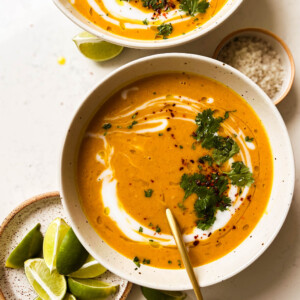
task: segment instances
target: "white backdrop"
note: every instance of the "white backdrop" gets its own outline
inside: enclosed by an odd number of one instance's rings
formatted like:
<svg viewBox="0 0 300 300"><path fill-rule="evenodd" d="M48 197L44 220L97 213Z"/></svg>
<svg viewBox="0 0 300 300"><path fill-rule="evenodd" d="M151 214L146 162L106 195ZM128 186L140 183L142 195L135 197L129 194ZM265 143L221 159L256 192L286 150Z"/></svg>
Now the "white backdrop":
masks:
<svg viewBox="0 0 300 300"><path fill-rule="evenodd" d="M293 53L296 65L296 71L300 69L300 2L296 0L246 0L237 13L212 33L196 41L183 46L162 51L148 51L127 49L116 59L103 63L95 63L88 60L80 54L71 40L74 35L82 30L61 14L51 1L25 0L2 0L0 14L0 192L0 222L20 202L37 194L51 191L58 190L58 169L61 145L64 133L74 112L90 89L106 74L120 65L146 55L162 52L187 52L211 56L215 47L224 36L234 30L245 27L261 27L271 30L285 40ZM300 173L300 161L297 155L300 151L300 107L299 103L300 89L299 75L296 75L295 83L289 95L278 107L288 127L294 150L296 162L296 188L292 206L286 222L278 236L268 250L252 265L238 275L222 283L203 289L205 300L282 300L300 300L300 189L299 185ZM143 300L139 288L135 287L128 300ZM56 60L63 55L66 59L66 65L59 65Z"/></svg>

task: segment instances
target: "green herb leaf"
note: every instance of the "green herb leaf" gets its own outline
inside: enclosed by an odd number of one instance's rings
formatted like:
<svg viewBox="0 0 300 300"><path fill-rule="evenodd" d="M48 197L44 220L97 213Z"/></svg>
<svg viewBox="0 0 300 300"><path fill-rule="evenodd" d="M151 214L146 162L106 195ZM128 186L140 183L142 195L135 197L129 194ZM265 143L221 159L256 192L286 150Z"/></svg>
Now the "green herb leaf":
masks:
<svg viewBox="0 0 300 300"><path fill-rule="evenodd" d="M103 129L107 130L111 128L113 126L109 123L105 123L102 127Z"/></svg>
<svg viewBox="0 0 300 300"><path fill-rule="evenodd" d="M249 136L246 136L245 139L246 142L253 142L254 138L250 138Z"/></svg>
<svg viewBox="0 0 300 300"><path fill-rule="evenodd" d="M237 162L232 163L232 164L230 172L225 172L223 173L227 174L230 179L232 184L240 187L251 186L254 181L253 175L250 171L248 167L241 161Z"/></svg>
<svg viewBox="0 0 300 300"><path fill-rule="evenodd" d="M157 36L161 36L165 39L167 39L168 36L172 33L173 29L173 27L171 23L167 23L169 24L162 24L159 26L157 28L158 31Z"/></svg>
<svg viewBox="0 0 300 300"><path fill-rule="evenodd" d="M189 15L193 16L198 13L205 13L210 4L205 0L201 0L199 3L199 0L181 0L180 3L180 9L184 11Z"/></svg>
<svg viewBox="0 0 300 300"><path fill-rule="evenodd" d="M151 197L153 193L153 190L151 189L147 189L149 190L144 190L145 197Z"/></svg>
<svg viewBox="0 0 300 300"><path fill-rule="evenodd" d="M215 148L213 151L212 156L217 165L221 165L228 160L233 156L239 152L239 147L235 141L231 138L227 137L226 138L218 136L214 136L214 144Z"/></svg>
<svg viewBox="0 0 300 300"><path fill-rule="evenodd" d="M135 266L140 267L141 265L140 266L140 261L138 257L136 255L133 260L133 262L137 265Z"/></svg>
<svg viewBox="0 0 300 300"><path fill-rule="evenodd" d="M209 166L212 166L213 162L213 158L209 155L205 155L205 156L200 157L198 161L203 164L205 162L207 162Z"/></svg>
<svg viewBox="0 0 300 300"><path fill-rule="evenodd" d="M134 125L136 125L138 123L135 119L131 124L127 126L128 129L132 129Z"/></svg>
<svg viewBox="0 0 300 300"><path fill-rule="evenodd" d="M142 233L143 231L143 227L140 226L139 228L139 232Z"/></svg>

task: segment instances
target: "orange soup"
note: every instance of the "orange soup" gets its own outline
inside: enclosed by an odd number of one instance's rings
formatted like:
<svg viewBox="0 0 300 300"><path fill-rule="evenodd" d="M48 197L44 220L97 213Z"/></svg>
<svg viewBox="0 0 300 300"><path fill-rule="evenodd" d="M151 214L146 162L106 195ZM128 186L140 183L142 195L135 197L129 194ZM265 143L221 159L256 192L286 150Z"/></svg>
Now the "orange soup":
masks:
<svg viewBox="0 0 300 300"><path fill-rule="evenodd" d="M223 7L227 0L213 0L209 1L203 0L144 0L127 1L123 0L70 0L70 2L80 13L90 21L105 30L117 35L133 39L148 40L172 38L198 29L215 15Z"/></svg>
<svg viewBox="0 0 300 300"><path fill-rule="evenodd" d="M166 218L165 209L170 208L177 219L194 266L203 265L218 259L233 250L249 235L263 215L270 196L273 179L273 160L268 138L260 119L246 101L229 88L211 79L192 74L180 73L164 73L150 76L136 81L121 89L110 97L92 119L82 139L78 155L77 180L82 207L89 221L102 239L118 252L131 259L139 266L143 264L161 268L181 268L182 264Z"/></svg>

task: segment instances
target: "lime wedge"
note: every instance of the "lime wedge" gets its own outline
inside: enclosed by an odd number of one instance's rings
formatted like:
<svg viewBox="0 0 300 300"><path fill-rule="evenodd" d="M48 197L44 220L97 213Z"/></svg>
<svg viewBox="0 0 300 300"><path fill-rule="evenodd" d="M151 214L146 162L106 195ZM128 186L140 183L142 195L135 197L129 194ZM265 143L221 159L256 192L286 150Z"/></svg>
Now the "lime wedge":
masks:
<svg viewBox="0 0 300 300"><path fill-rule="evenodd" d="M113 285L93 279L74 279L69 277L68 280L68 285L71 292L76 298L88 300L89 299L96 299L108 297L110 295L114 294L118 291L119 287L118 285Z"/></svg>
<svg viewBox="0 0 300 300"><path fill-rule="evenodd" d="M56 264L57 254L62 241L64 237L70 228L63 219L59 218L56 218L49 226L46 232L43 245L43 252L45 261L47 265L51 272L56 269Z"/></svg>
<svg viewBox="0 0 300 300"><path fill-rule="evenodd" d="M184 293L180 291L164 291L152 289L144 287L141 287L142 292L144 296L147 300L181 300L185 299L187 295Z"/></svg>
<svg viewBox="0 0 300 300"><path fill-rule="evenodd" d="M104 41L93 35L87 32L82 32L74 37L73 40L81 53L88 58L97 61L104 61L109 60L115 57L121 53L124 47L115 45L108 42Z"/></svg>
<svg viewBox="0 0 300 300"><path fill-rule="evenodd" d="M71 295L73 294L66 293L66 294L63 299L64 300L76 300L75 296ZM42 298L38 297L37 297L33 300L44 300Z"/></svg>
<svg viewBox="0 0 300 300"><path fill-rule="evenodd" d="M90 255L89 255L86 261L79 270L76 271L68 275L71 277L76 278L94 278L99 276L105 272L106 270L106 268L104 267L99 263Z"/></svg>
<svg viewBox="0 0 300 300"><path fill-rule="evenodd" d="M43 241L43 237L40 231L40 224L37 224L22 240L12 252L9 256L6 262L5 266L9 268L20 268L24 267L24 262L28 259L35 257L36 257L41 253Z"/></svg>
<svg viewBox="0 0 300 300"><path fill-rule="evenodd" d="M60 274L67 275L78 270L85 262L89 254L82 245L76 236L72 228L70 228L61 243L57 256L56 266L57 270Z"/></svg>
<svg viewBox="0 0 300 300"><path fill-rule="evenodd" d="M59 274L55 270L50 273L50 271L45 263L44 259L29 259L24 263L25 269L25 273L28 280L38 295L44 300L61 300L64 298L67 289L66 280L64 276Z"/></svg>

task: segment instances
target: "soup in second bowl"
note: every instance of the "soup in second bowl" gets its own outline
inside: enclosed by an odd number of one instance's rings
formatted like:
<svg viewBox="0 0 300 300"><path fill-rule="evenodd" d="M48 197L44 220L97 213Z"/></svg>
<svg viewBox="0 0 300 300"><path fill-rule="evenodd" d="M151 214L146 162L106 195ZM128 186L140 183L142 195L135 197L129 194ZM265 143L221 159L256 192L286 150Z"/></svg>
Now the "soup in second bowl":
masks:
<svg viewBox="0 0 300 300"><path fill-rule="evenodd" d="M133 39L146 40L165 39L182 35L194 30L200 29L202 25L212 18L224 5L229 0L213 0L209 1L203 0L137 0L133 1L125 0L70 0L71 4L84 16L93 23L105 30L117 35Z"/></svg>
<svg viewBox="0 0 300 300"><path fill-rule="evenodd" d="M162 268L181 268L182 264L164 212L167 207L171 209L179 223L194 266L206 264L224 256L238 246L252 231L263 214L269 200L273 179L272 155L268 138L262 123L248 103L229 88L211 79L193 74L179 73L156 74L138 80L114 93L99 110L90 122L82 139L78 155L77 178L82 207L89 221L104 241L116 250L136 263Z"/></svg>

